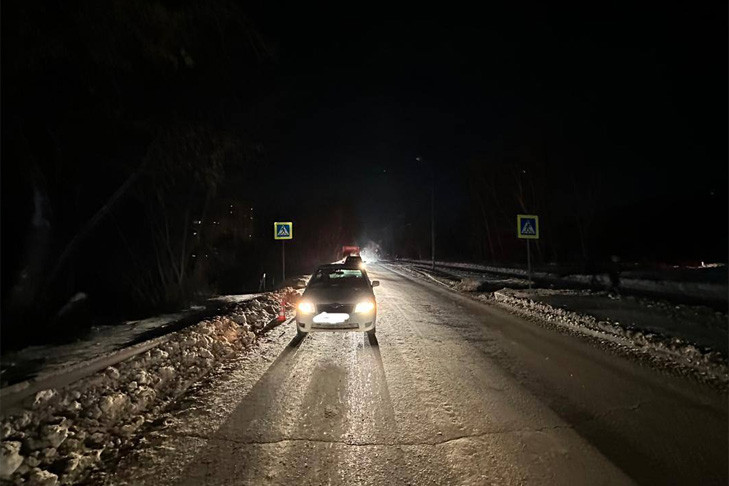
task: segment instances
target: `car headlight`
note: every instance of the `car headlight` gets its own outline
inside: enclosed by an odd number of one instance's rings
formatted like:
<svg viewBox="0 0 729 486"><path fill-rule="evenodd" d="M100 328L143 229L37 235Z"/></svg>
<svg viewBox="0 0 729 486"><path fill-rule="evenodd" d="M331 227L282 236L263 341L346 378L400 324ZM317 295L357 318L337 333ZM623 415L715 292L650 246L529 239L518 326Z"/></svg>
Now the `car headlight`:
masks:
<svg viewBox="0 0 729 486"><path fill-rule="evenodd" d="M374 302L370 301L364 301L356 304L354 312L357 313L369 313L373 311L375 307L375 306Z"/></svg>
<svg viewBox="0 0 729 486"><path fill-rule="evenodd" d="M314 305L312 303L308 302L300 302L297 307L298 311L302 313L303 314L313 314L315 311Z"/></svg>

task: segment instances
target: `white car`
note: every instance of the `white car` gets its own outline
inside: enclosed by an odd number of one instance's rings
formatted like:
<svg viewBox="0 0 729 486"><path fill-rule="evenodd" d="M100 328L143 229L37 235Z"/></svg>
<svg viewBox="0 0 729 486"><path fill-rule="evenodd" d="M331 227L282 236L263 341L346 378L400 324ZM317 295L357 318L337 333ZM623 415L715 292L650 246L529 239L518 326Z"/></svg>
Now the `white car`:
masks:
<svg viewBox="0 0 729 486"><path fill-rule="evenodd" d="M377 307L373 288L379 285L378 281L370 281L365 270L358 265L338 264L327 264L319 267L312 276L297 306L296 321L299 335L304 335L310 332L331 331L355 331L366 332L371 336L375 335Z"/></svg>

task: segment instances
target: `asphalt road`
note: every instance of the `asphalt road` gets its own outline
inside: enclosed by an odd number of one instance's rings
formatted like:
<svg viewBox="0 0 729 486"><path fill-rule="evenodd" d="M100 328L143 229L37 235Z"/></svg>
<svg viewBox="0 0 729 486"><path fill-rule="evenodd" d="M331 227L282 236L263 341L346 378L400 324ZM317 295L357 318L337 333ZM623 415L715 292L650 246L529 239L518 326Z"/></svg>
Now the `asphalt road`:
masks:
<svg viewBox="0 0 729 486"><path fill-rule="evenodd" d="M176 484L415 484L727 484L727 396L689 380L653 369L595 346L579 338L549 330L488 305L477 303L431 284L408 278L378 265L370 269L371 278L382 281L376 292L378 303L377 340L355 333L319 333L285 347L257 382L240 397L230 396L237 404L216 431L194 437L197 451Z"/></svg>

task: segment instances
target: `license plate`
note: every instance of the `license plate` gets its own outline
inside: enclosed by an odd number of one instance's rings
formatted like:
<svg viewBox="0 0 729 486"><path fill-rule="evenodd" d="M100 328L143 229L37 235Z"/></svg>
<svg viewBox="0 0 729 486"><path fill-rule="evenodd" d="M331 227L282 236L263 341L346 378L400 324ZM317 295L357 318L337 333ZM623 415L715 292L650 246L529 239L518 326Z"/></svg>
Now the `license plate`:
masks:
<svg viewBox="0 0 729 486"><path fill-rule="evenodd" d="M349 314L345 313L328 313L324 312L317 315L313 318L313 322L319 324L340 324L345 322L350 318Z"/></svg>

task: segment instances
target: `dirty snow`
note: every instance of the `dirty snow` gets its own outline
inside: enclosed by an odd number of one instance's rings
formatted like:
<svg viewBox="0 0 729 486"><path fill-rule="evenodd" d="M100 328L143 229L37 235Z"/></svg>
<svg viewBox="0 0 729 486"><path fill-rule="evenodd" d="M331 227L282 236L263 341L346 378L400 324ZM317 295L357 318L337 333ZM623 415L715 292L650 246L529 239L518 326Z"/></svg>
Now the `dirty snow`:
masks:
<svg viewBox="0 0 729 486"><path fill-rule="evenodd" d="M722 265L705 266L693 269L681 268L658 270L625 270L620 272L619 288L628 293L642 293L656 298L690 299L703 303L710 303L726 307L729 296L728 280L726 267ZM551 266L548 271L532 271L533 279L561 286L584 286L610 288L611 280L608 274L586 274L574 273L573 269ZM515 277L522 280L527 274L526 269L460 262L448 262L436 261L436 271L453 272L469 272L474 275L482 275L487 281L499 276ZM401 264L417 266L424 269L430 269L430 261L404 259L396 262Z"/></svg>
<svg viewBox="0 0 729 486"><path fill-rule="evenodd" d="M529 298L529 294L509 289L494 292L491 296L482 294L477 297L483 300L492 300L511 311L526 317L534 318L617 344L648 355L652 358L657 358L662 366L669 364L683 371L687 371L701 380L725 388L729 383L729 369L726 355L719 351L714 347L701 347L685 336L690 333L686 326L680 327L681 334L677 335L668 333L664 326L659 333L649 328L637 327L636 321L647 322L643 313L643 319L632 319L621 322L614 318L607 317L602 318L582 312L577 312L557 307ZM610 309L602 308L600 314L604 316L610 314ZM660 322L661 315L652 316L652 322ZM721 335L721 330L717 329L716 336Z"/></svg>
<svg viewBox="0 0 729 486"><path fill-rule="evenodd" d="M18 351L4 353L0 362L0 373L2 388L29 378L48 376L63 372L76 364L108 354L128 346L146 333L152 332L199 314L207 308L203 306L192 306L184 311L156 316L145 319L127 321L121 324L93 326L84 337L70 343L52 345L30 346ZM262 294L246 294L240 295L222 296L211 298L207 304L228 304L241 303L258 297Z"/></svg>
<svg viewBox="0 0 729 486"><path fill-rule="evenodd" d="M296 327L287 325L276 329L261 339L247 353L238 355L218 366L202 380L191 386L185 394L164 410L162 414L151 423L147 424L141 434L131 441L119 457L119 461L102 470L93 471L89 483L113 486L127 485L132 486L174 484L195 459L199 450L207 442L202 437L213 434L223 426L240 403L240 397L249 393L281 354L281 349L295 349L286 346L296 335Z"/></svg>
<svg viewBox="0 0 729 486"><path fill-rule="evenodd" d="M73 383L60 390L42 390L26 400L24 410L0 420L0 479L11 484L72 484L81 480L104 461L117 456L121 448L133 438L143 426L155 420L165 408L223 360L247 352L268 329L278 313L281 299L292 300L293 288L273 294L268 294L237 304L230 313L209 319L171 334L166 341L147 351ZM289 303L286 308L290 313L293 308Z"/></svg>
<svg viewBox="0 0 729 486"><path fill-rule="evenodd" d="M605 320L629 329L633 328L669 336L678 336L703 348L713 348L725 355L729 354L729 337L727 331L727 314L703 306L677 305L663 301L627 295L613 294L603 291L538 289L528 290L523 289L509 291L513 297L532 300L554 307L590 315L601 320Z"/></svg>
<svg viewBox="0 0 729 486"><path fill-rule="evenodd" d="M214 297L210 299L210 301L226 303L240 303L260 296L264 294L240 294L238 295L227 295Z"/></svg>

